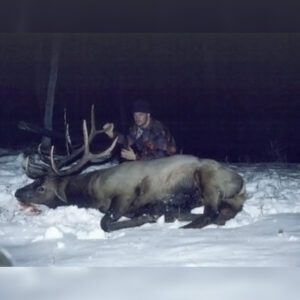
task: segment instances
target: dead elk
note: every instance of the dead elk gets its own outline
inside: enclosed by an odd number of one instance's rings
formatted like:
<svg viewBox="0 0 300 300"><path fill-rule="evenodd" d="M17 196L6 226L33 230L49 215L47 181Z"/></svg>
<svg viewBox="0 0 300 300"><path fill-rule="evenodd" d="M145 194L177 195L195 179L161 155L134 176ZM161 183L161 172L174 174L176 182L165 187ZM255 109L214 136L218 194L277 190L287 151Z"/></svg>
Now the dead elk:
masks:
<svg viewBox="0 0 300 300"><path fill-rule="evenodd" d="M56 161L53 147L50 156L50 163L46 173L38 178L32 183L16 191L15 196L22 203L44 204L52 208L64 205L76 205L80 207L98 208L104 215L101 221L102 230L109 231L137 226L149 222L155 222L160 215L164 215L168 221L177 218L183 221L192 221L182 228L201 228L210 224L217 224L222 225L235 216L242 208L246 197L243 179L240 175L228 167L213 160L207 159L200 159L194 156L186 155L178 155L147 161L126 162L115 166L86 173L77 174L90 160L108 158L116 143L116 139L106 151L95 154L90 152L89 145L97 131L93 123L90 135L87 130L85 121L83 125L84 143L81 149L83 153L82 157L68 167L64 162L69 161L70 155L58 162ZM196 215L190 212L195 207L204 205L204 214ZM120 221L123 216L128 217L128 220Z"/></svg>

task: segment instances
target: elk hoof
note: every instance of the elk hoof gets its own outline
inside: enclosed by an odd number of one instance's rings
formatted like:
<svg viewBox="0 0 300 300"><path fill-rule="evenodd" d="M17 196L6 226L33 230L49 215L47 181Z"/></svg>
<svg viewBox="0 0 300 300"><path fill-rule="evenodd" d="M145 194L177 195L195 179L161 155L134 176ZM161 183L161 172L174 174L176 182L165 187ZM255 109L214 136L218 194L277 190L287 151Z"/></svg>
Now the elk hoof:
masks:
<svg viewBox="0 0 300 300"><path fill-rule="evenodd" d="M101 229L105 232L110 232L111 230L110 231L110 226L112 222L112 219L107 215L106 215L101 219L100 224Z"/></svg>

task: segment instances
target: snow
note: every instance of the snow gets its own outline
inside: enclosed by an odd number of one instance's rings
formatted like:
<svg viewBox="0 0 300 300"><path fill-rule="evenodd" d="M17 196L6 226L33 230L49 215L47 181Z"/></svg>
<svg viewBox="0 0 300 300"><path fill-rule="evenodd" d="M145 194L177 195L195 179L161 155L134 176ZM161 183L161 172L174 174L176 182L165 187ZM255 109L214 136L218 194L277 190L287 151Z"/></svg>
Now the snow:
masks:
<svg viewBox="0 0 300 300"><path fill-rule="evenodd" d="M94 209L85 209L72 206L50 209L44 206L39 207L40 212L23 208L14 197L15 190L31 182L26 176L21 168L22 155L0 156L0 247L10 254L15 266L24 267L53 266L76 267L198 267L216 266L221 267L259 267L300 266L300 164L265 163L253 164L236 164L232 165L245 179L248 198L242 212L224 226L211 225L203 229L180 229L184 222L165 223L162 217L154 224L146 224L140 227L106 233L101 230L99 224L102 214Z"/></svg>
<svg viewBox="0 0 300 300"><path fill-rule="evenodd" d="M29 300L35 299L44 300L60 300L71 299L75 300L88 299L133 300L137 299L150 300L156 299L175 300L197 300L202 298L216 300L221 299L240 300L265 299L280 300L288 298L296 299L299 294L299 272L292 268L286 268L278 269L274 268L257 270L249 268L230 270L230 277L228 271L221 268L198 269L192 268L159 268L141 269L137 272L135 268L100 268L96 269L72 268L48 268L44 269L38 268L17 268L13 273L6 269L5 276L0 276L0 295L2 300L16 299Z"/></svg>

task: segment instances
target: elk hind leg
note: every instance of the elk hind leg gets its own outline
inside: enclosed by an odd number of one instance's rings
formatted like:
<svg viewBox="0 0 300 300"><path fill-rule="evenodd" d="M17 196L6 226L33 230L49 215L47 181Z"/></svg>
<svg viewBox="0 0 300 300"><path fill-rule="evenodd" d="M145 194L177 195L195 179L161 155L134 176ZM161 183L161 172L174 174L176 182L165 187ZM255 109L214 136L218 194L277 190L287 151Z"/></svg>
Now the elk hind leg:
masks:
<svg viewBox="0 0 300 300"><path fill-rule="evenodd" d="M156 221L161 214L156 214L157 209L154 209L154 207L146 207L138 209L134 212L130 214L127 213L128 209L128 203L131 203L130 198L115 197L113 200L109 209L101 220L100 225L105 232L109 232L121 229L135 227L140 226L146 223L152 223ZM123 215L130 218L130 220L118 221Z"/></svg>
<svg viewBox="0 0 300 300"><path fill-rule="evenodd" d="M217 189L211 188L209 189L205 189L203 193L203 195L204 213L197 216L193 221L182 227L183 228L187 229L188 228L197 228L199 229L215 223L215 221L218 217L219 213L219 202L220 194Z"/></svg>
<svg viewBox="0 0 300 300"><path fill-rule="evenodd" d="M238 210L230 205L229 205L226 203L222 203L218 216L213 220L213 223L217 225L225 225L227 221L234 218L240 210Z"/></svg>
<svg viewBox="0 0 300 300"><path fill-rule="evenodd" d="M215 221L215 224L222 225L223 225L229 220L233 218L241 211L243 207L243 203L244 203L246 198L246 194L244 192L233 197L228 199L224 199L220 207L220 212L218 216Z"/></svg>

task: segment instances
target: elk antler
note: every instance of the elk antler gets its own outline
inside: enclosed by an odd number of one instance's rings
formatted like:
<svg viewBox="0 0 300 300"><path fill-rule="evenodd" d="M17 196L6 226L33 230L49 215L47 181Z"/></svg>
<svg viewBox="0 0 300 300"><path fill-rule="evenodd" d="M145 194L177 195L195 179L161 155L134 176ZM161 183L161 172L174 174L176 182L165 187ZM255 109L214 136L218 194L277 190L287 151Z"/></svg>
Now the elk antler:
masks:
<svg viewBox="0 0 300 300"><path fill-rule="evenodd" d="M39 155L35 154L30 154L32 155L27 156L22 163L22 166L27 176L33 179L36 179L44 176L49 173L49 164L46 163L42 160L41 159Z"/></svg>
<svg viewBox="0 0 300 300"><path fill-rule="evenodd" d="M54 160L54 146L51 147L50 156L51 162L51 166L55 173L60 176L69 175L74 173L81 169L84 165L90 161L101 159L104 160L110 157L111 153L115 146L118 138L115 138L112 144L104 151L95 154L90 152L89 145L95 135L95 133L103 132L103 130L95 131L94 120L92 123L91 132L89 136L88 134L87 125L85 119L83 122L83 126L84 144L80 149L83 147L84 153L82 157L82 158L77 161L71 166L68 168L64 170L59 170Z"/></svg>
<svg viewBox="0 0 300 300"><path fill-rule="evenodd" d="M65 156L57 156L56 154L54 159L54 146L51 147L50 154L44 154L39 144L38 151L38 155L29 155L23 163L23 167L28 177L35 179L47 175L60 175L58 174L66 175L70 172L65 172L62 168L71 164L82 152L89 153L89 145L98 134L106 132L109 128L98 130L96 130L95 121L94 105L92 105L91 110L91 127L89 136L87 132L86 120L83 122L83 126L84 144L80 147L72 151L72 153ZM83 165L89 161L92 161L96 159L101 159L99 162L109 158L111 152L117 143L115 139L112 144L109 148L102 152L97 154L91 154L90 158L84 162L83 159L76 161L75 165L81 161L80 166L78 166L74 172L78 170L83 167ZM69 135L67 127L66 130L65 136ZM66 120L65 125L66 127Z"/></svg>
<svg viewBox="0 0 300 300"><path fill-rule="evenodd" d="M59 159L58 166L58 168L62 168L63 166L67 165L74 160L77 156L83 152L85 147L84 144L82 146L73 151L70 155L66 156L62 159ZM98 134L103 133L108 129L104 130L103 129L99 130L96 130L95 121L94 105L92 105L91 110L91 128L90 133L88 137L88 143L90 144L92 141Z"/></svg>

